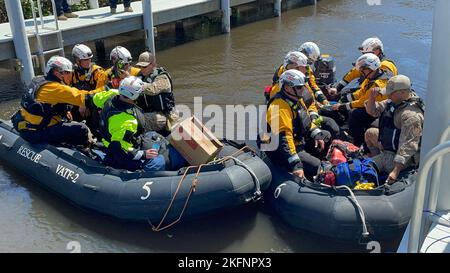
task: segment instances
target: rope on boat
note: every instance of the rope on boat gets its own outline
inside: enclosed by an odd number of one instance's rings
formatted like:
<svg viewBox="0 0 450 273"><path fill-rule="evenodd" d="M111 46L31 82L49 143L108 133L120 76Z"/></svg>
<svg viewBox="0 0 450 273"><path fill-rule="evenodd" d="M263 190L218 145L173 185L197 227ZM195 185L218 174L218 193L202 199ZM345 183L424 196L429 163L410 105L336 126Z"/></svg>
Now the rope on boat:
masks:
<svg viewBox="0 0 450 273"><path fill-rule="evenodd" d="M244 150L249 150L254 153L256 153L251 147L245 146L244 147L235 152L229 156L224 157L210 162L206 164L202 164L197 166L189 166L185 171L179 182L175 192L162 218L157 226L154 226L148 218L148 222L152 227L152 231L158 232L166 229L174 225L180 221L186 209L192 194L195 190L199 182L198 177L200 174L201 169L205 166L209 166L215 164L222 164L229 160L233 160L240 166L246 169L251 175L255 179L255 183L256 191L253 199L255 200L259 199L262 195L260 188L260 184L259 180L254 172L244 163L240 160L235 157L244 152ZM180 189L183 182L184 182L189 170L194 168L198 168L196 174L192 180L191 186L185 202L183 207L178 218L173 221L165 226L161 227L171 209Z"/></svg>

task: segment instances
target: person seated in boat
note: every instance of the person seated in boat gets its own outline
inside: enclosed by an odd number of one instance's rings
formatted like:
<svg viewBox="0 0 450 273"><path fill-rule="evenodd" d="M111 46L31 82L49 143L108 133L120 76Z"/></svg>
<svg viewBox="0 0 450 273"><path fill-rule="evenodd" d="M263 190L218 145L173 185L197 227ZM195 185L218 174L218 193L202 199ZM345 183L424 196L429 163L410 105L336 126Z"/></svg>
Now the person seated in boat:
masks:
<svg viewBox="0 0 450 273"><path fill-rule="evenodd" d="M132 58L131 54L126 48L121 46L117 46L111 51L110 55L110 59L113 65L113 66L107 69L106 72L107 80L107 84L108 88L118 89L120 85L121 80L129 76L137 76L140 70L132 66L131 67Z"/></svg>
<svg viewBox="0 0 450 273"><path fill-rule="evenodd" d="M143 94L140 95L137 101L137 105L143 110L147 123L154 130L163 134L168 134L171 129L171 125L175 123L179 119L179 115L175 109L175 99L173 93L173 85L171 77L165 68L157 66L156 57L151 53L146 51L139 55L138 63L135 66L140 69L140 71L137 76L144 82L143 90Z"/></svg>
<svg viewBox="0 0 450 273"><path fill-rule="evenodd" d="M369 148L378 148L379 154L373 157L373 159L380 171L388 174L387 182L393 182L398 178L400 171L410 167L417 168L419 161L420 150L424 119L424 104L421 98L417 96L411 88L411 82L409 78L403 75L399 75L391 78L388 82L385 91L389 99L381 102L376 102L380 88L372 88L369 99L366 104L367 113L376 118L380 117L379 128L371 128L365 133Z"/></svg>
<svg viewBox="0 0 450 273"><path fill-rule="evenodd" d="M136 105L136 101L143 91L144 82L138 78L133 76L129 76L121 81L117 95L111 95L104 104L100 116L100 130L103 137L102 144L106 147L104 163L112 167L131 171L135 171L141 169L145 171L154 171L175 170L185 165L184 159L173 147L169 145L166 139L162 136L153 131L145 132L145 119L142 110Z"/></svg>
<svg viewBox="0 0 450 273"><path fill-rule="evenodd" d="M290 51L284 58L283 64L281 64L275 72L272 81L272 86L269 99L275 96L280 90L279 80L282 73L290 69L296 69L303 73L306 77L307 87L311 94L314 99L318 102L322 104L328 104L328 103L316 83L314 74L311 68L308 63L308 57L303 53L299 51Z"/></svg>
<svg viewBox="0 0 450 273"><path fill-rule="evenodd" d="M388 73L384 70L380 69L381 63L379 59L375 54L367 53L358 58L356 62L356 67L360 72L364 79L359 90L347 97L341 98L340 102L336 103L331 107L335 111L346 110L351 111L348 120L349 134L353 139L354 144L359 147L365 143L364 138L364 133L376 119L367 113L364 103L370 96L370 90L375 87L382 88L386 87L386 85L390 77L390 73ZM376 98L377 101L381 101L387 99L386 95L379 93Z"/></svg>
<svg viewBox="0 0 450 273"><path fill-rule="evenodd" d="M89 128L83 123L71 122L70 106L75 105L75 106L84 107L86 98L90 92L71 87L68 85L71 81L73 68L72 64L68 59L58 56L53 56L48 60L45 70L45 76L38 76L33 79L28 91L23 95L21 103L21 108L12 118L12 122L15 128L23 138L32 143L46 143L59 144L64 143L74 145L86 145L88 142Z"/></svg>
<svg viewBox="0 0 450 273"><path fill-rule="evenodd" d="M387 73L390 77L398 75L398 70L394 62L386 57L384 50L384 46L382 42L379 38L375 37L371 37L363 41L362 45L358 48L362 54L371 53L375 54L379 58L381 62L380 68ZM335 88L330 88L328 91L330 95L335 95L339 94L344 87L354 80L359 78L360 85L364 80L364 76L360 72L355 66L343 77L343 78L337 85Z"/></svg>
<svg viewBox="0 0 450 273"><path fill-rule="evenodd" d="M314 124L323 129L331 133L333 139L341 138L341 131L338 125L332 118L319 115L318 105L319 107L323 104L317 103L314 93L310 86L308 82L309 78L306 76L309 72L308 67L308 58L302 53L297 51L293 51L288 53L285 57L284 62L275 74L273 78L274 82L270 95L271 98L275 97L275 95L281 91L281 85L279 81L278 73L287 69L293 69L297 70L301 72L305 75L305 88L308 92L302 93L302 99L308 110L309 117Z"/></svg>
<svg viewBox="0 0 450 273"><path fill-rule="evenodd" d="M306 88L305 75L301 72L295 69L290 69L282 74L279 81L282 89L269 101L266 117L268 128L272 136L278 138L278 146L276 150L266 152L271 161L284 167L294 175L301 178L306 177L312 181L313 176L317 174L318 167L320 166L320 160L304 150L305 138L309 137L315 141L320 150L325 147L325 143L330 137L330 133L317 127L310 119L305 105L302 98L303 93L309 92Z"/></svg>
<svg viewBox="0 0 450 273"><path fill-rule="evenodd" d="M74 60L74 72L73 70L70 86L75 87L81 90L93 91L95 93L103 91L105 88L107 76L105 70L101 67L97 65L92 62L93 53L89 47L83 44L78 44L73 47L72 52L72 56ZM90 127L92 121L88 111L84 108L74 107L71 111L73 119L76 121L81 121L84 119L86 120L86 124Z"/></svg>
<svg viewBox="0 0 450 273"><path fill-rule="evenodd" d="M307 77L307 81L312 90L317 101L323 105L328 105L329 103L326 97L322 91L319 87L316 82L316 78L314 73L313 66L319 59L321 55L320 50L317 44L313 42L305 42L300 46L299 51L305 55L308 59L308 64L306 67L306 74L302 71Z"/></svg>

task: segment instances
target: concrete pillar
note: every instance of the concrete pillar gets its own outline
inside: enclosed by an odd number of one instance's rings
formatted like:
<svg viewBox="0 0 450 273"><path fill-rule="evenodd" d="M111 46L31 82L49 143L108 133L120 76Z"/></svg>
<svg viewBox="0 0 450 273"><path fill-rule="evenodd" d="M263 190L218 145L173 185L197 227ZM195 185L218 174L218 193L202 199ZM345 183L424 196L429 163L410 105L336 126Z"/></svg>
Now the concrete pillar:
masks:
<svg viewBox="0 0 450 273"><path fill-rule="evenodd" d="M223 33L229 33L231 30L231 7L230 0L221 0L221 9L223 14L222 21L222 29Z"/></svg>
<svg viewBox="0 0 450 273"><path fill-rule="evenodd" d="M34 76L34 72L32 63L30 47L25 28L24 19L22 8L20 0L10 0L5 2L8 18L9 18L11 31L13 36L13 40L15 48L16 56L20 61L21 65L21 78L23 83L27 86L30 84Z"/></svg>
<svg viewBox="0 0 450 273"><path fill-rule="evenodd" d="M99 7L98 0L89 0L89 5L90 9L98 9Z"/></svg>
<svg viewBox="0 0 450 273"><path fill-rule="evenodd" d="M143 19L145 35L145 42L146 46L150 52L156 55L155 47L154 26L152 8L151 0L142 0Z"/></svg>
<svg viewBox="0 0 450 273"><path fill-rule="evenodd" d="M446 0L436 0L434 8L434 16L433 35L428 82L428 88L426 96L426 108L424 130L422 138L421 158L420 167L424 165L424 161L426 154L439 144L440 137L450 122L450 108L446 104L450 99L450 94L449 90L450 82L450 57L447 53L450 46L450 19L447 13L450 8L450 1ZM413 216L411 220L411 226L409 238L408 252L417 252L422 244L421 230L425 228L422 221L423 209L429 209L422 204L428 204L429 183L420 186L418 182L416 185L416 193L413 210ZM444 168L437 179L441 182L439 191L441 195L438 197L436 210L450 209L450 200L447 195L450 191L450 184L448 179L450 176L450 168ZM443 162L448 162L450 156L443 157Z"/></svg>
<svg viewBox="0 0 450 273"><path fill-rule="evenodd" d="M276 17L280 17L281 15L282 0L274 0L274 14Z"/></svg>

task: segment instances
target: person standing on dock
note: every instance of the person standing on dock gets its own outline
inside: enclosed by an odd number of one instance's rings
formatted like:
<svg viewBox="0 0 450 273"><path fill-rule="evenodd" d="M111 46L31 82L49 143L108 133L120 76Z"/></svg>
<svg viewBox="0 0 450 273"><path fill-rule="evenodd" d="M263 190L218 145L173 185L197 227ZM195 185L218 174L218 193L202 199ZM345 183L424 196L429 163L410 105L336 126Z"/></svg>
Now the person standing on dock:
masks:
<svg viewBox="0 0 450 273"><path fill-rule="evenodd" d="M137 105L143 109L147 123L155 131L168 134L171 129L171 125L175 123L179 118L178 114L175 110L175 99L173 93L173 87L172 78L165 68L161 67L157 67L156 58L151 52L143 52L139 57L138 63L135 66L140 69L140 71L137 76L144 82L143 90L143 94L138 98Z"/></svg>
<svg viewBox="0 0 450 273"><path fill-rule="evenodd" d="M57 15L58 20L68 20L68 18L78 18L79 16L71 11L71 9L67 1L68 0L55 0L55 4Z"/></svg>
<svg viewBox="0 0 450 273"><path fill-rule="evenodd" d="M380 117L379 128L372 128L366 131L366 139L371 150L378 148L381 152L372 158L380 171L388 174L387 182L393 182L398 178L400 171L410 167L416 168L419 163L420 150L424 119L424 102L411 89L411 82L409 78L403 75L399 75L391 78L388 82L385 91L390 99L380 102L375 101L381 89L377 88L372 89L369 99L366 104L367 113L376 118Z"/></svg>
<svg viewBox="0 0 450 273"><path fill-rule="evenodd" d="M118 89L122 80L123 79L129 76L136 76L140 71L140 69L131 66L132 58L131 53L124 47L120 46L116 46L110 53L110 59L113 65L112 67L106 70L107 80L107 84L108 88Z"/></svg>
<svg viewBox="0 0 450 273"><path fill-rule="evenodd" d="M117 12L117 6L118 0L109 0L110 8L111 15L112 14L116 14ZM123 0L124 7L124 11L127 12L133 12L133 9L131 7L131 0Z"/></svg>

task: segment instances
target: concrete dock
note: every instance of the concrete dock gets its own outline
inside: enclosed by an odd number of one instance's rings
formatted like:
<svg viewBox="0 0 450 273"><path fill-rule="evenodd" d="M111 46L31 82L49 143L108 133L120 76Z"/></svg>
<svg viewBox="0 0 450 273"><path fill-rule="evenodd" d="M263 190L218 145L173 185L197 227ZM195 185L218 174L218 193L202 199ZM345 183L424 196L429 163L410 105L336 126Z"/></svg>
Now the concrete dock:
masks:
<svg viewBox="0 0 450 273"><path fill-rule="evenodd" d="M123 13L123 4L118 5L117 14L111 14L109 7L76 12L80 17L64 21L58 21L63 36L64 46L105 38L124 33L143 29L143 18L142 3L140 2L132 2L133 13ZM177 21L192 17L221 11L221 0L152 0L152 5L154 21L155 26ZM0 25L0 61L16 58L14 46L10 27L8 22ZM31 18L25 21L25 23L32 52L35 47L34 22ZM44 49L47 50L57 47L56 35L48 35L44 41ZM231 7L237 6L253 2L262 1L272 2L275 0L231 0ZM54 16L47 16L44 21L47 28L55 28ZM45 28L41 33L49 32Z"/></svg>

